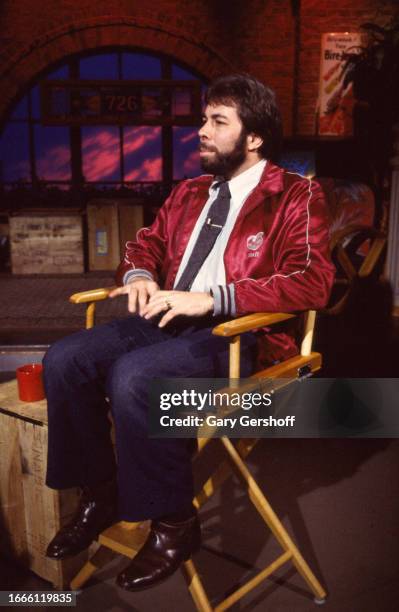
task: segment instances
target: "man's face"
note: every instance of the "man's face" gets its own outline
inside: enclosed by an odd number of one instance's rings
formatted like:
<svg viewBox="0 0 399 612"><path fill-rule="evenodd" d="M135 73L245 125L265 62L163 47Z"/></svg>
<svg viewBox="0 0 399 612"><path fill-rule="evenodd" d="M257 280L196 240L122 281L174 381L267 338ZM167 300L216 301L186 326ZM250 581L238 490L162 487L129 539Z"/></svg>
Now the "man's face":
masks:
<svg viewBox="0 0 399 612"><path fill-rule="evenodd" d="M199 131L200 145L199 144L201 166L203 170L212 174L230 177L234 175L246 162L248 153L247 146L247 135L243 125L238 115L236 107L232 106L226 106L222 104L207 105L204 113L203 124Z"/></svg>

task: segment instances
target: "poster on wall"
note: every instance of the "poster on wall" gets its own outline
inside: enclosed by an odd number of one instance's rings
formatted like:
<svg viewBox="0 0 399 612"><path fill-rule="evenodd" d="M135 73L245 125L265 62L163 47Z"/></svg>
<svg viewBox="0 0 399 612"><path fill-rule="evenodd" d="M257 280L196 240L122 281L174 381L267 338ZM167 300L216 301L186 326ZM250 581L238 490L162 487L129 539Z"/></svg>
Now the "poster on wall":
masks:
<svg viewBox="0 0 399 612"><path fill-rule="evenodd" d="M343 56L347 51L355 52L357 47L361 44L361 33L326 33L322 34L318 110L318 135L351 136L353 132L352 112L354 101L351 83L344 87L344 76L343 71L344 63Z"/></svg>

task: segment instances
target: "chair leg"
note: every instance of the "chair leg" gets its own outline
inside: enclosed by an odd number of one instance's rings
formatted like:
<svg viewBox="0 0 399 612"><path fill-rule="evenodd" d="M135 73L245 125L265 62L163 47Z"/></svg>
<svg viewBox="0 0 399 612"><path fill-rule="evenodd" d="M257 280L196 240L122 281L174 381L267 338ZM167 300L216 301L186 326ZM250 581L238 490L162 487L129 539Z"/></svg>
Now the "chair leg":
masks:
<svg viewBox="0 0 399 612"><path fill-rule="evenodd" d="M195 497L194 504L198 510L208 499L210 499L215 492L231 474L233 470L231 464L227 461L223 461L212 475L204 484L200 492ZM240 456L243 458L247 457L257 443L259 439L241 439L237 446L237 450Z"/></svg>
<svg viewBox="0 0 399 612"><path fill-rule="evenodd" d="M116 557L118 553L117 553L105 546L100 546L90 559L81 569L71 581L69 586L73 590L79 590L91 577L98 569L100 569Z"/></svg>
<svg viewBox="0 0 399 612"><path fill-rule="evenodd" d="M250 499L284 550L291 553L292 561L298 571L302 576L318 600L324 600L326 596L326 592L317 579L301 554L264 495L234 446L228 438L222 436L221 440L229 455L237 468L238 473L248 488L248 492Z"/></svg>
<svg viewBox="0 0 399 612"><path fill-rule="evenodd" d="M182 564L182 572L186 581L186 583L198 612L213 612L213 609L203 587L195 566L192 560L190 559Z"/></svg>
<svg viewBox="0 0 399 612"><path fill-rule="evenodd" d="M275 571L287 562L291 557L291 553L287 551L282 555L251 579L244 584L222 601L214 608L214 612L223 612L229 608L241 599Z"/></svg>

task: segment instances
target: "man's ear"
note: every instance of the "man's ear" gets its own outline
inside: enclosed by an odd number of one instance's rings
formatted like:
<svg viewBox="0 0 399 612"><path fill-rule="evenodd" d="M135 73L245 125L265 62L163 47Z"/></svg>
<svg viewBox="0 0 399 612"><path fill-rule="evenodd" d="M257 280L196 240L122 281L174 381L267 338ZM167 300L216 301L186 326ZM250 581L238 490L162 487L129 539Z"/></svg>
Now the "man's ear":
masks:
<svg viewBox="0 0 399 612"><path fill-rule="evenodd" d="M263 143L263 139L259 136L253 133L252 133L247 136L247 145L248 151L255 152L259 150Z"/></svg>

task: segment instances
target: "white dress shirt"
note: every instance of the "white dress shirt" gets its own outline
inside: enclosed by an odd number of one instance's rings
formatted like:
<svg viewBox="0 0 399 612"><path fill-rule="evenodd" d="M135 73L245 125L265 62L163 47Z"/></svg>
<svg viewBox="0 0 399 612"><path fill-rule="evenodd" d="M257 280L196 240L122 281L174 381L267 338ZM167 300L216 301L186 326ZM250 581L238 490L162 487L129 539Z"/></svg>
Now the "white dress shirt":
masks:
<svg viewBox="0 0 399 612"><path fill-rule="evenodd" d="M226 222L217 238L211 251L201 267L191 286L190 291L208 292L213 285L226 285L226 280L223 256L231 233L244 202L259 182L266 165L266 160L262 159L248 169L231 179L228 183L231 195L230 207ZM218 180L215 180L209 188L209 197L197 221L190 238L176 276L174 285L175 287L189 260L200 231L208 216L208 212L218 193Z"/></svg>

